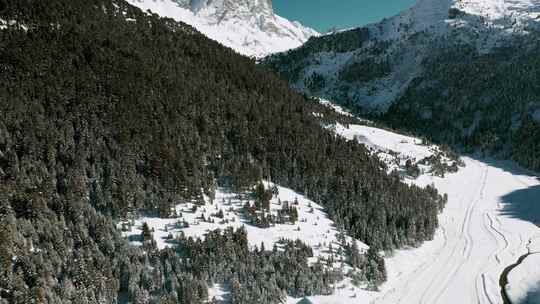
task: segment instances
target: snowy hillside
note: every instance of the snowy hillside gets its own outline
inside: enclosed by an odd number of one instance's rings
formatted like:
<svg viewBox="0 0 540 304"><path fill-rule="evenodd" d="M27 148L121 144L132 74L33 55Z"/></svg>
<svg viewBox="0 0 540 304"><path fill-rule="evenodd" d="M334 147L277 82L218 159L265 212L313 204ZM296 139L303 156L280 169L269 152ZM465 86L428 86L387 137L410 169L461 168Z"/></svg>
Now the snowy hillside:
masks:
<svg viewBox="0 0 540 304"><path fill-rule="evenodd" d="M537 77L540 63L537 59L540 51L540 5L538 1L526 0L418 0L416 5L398 15L364 27L312 38L300 48L266 57L263 62L287 80L293 88L309 95L332 100L358 113L369 115L374 114L388 126L428 137L434 141L458 147L467 151L484 151L505 159L513 159L526 168L540 171L540 155L537 144L540 139L540 125L538 118L540 103Z"/></svg>
<svg viewBox="0 0 540 304"><path fill-rule="evenodd" d="M246 203L254 204L253 199L246 195L230 192L224 189L219 189L213 202L208 198L206 204L202 206L197 206L191 203L176 205L177 218L163 219L155 217L142 217L137 219L130 225L128 221L120 224L132 226L124 234L127 238L131 237L133 244L140 245L136 237L142 233L142 223L147 223L150 228L154 230L154 236L158 248L162 249L173 244L173 239L178 233L182 233L187 237L203 237L207 232L228 227L238 228L245 226L251 247L260 247L263 242L266 249L270 249L282 239L294 240L299 239L314 248L314 257L328 256L328 246L334 246L335 250L339 248L338 236L339 232L333 221L329 219L323 208L299 194L287 188L277 186L278 194L271 199L270 214L275 216L286 204L295 207L298 211L298 221L294 224L290 223L272 225L266 229L250 223L243 214ZM356 240L359 249L368 249L367 245ZM269 188L275 185L267 182L265 186ZM345 240L349 243L353 240L347 236Z"/></svg>
<svg viewBox="0 0 540 304"><path fill-rule="evenodd" d="M329 261L335 261L332 267L342 268L347 276L335 286L336 290L334 297L340 298L345 295L348 297L365 296L373 293L363 289L363 283L352 283L351 272L352 268L342 262L346 259L344 244L351 244L355 242L360 254L367 252L368 246L338 230L335 223L330 219L322 207L301 195L287 188L265 182L265 188L269 189L273 188L276 193L270 201L270 211L264 216L278 216L279 212L286 206L294 207L298 213L298 220L294 223L275 224L265 228L252 223L246 216L246 205L254 206L253 198L246 194L233 193L222 188L217 190L214 200L206 197L206 205L196 205L189 203L180 204L175 207L176 216L166 219L150 216L145 216L119 223L117 228L122 229L124 235L132 245L142 246L141 237L144 222L151 230L158 249L175 246L175 238L181 234L186 237L203 238L208 232L229 227L237 228L244 227L247 233L249 244L252 250L264 248L271 251L274 246L280 247L283 240L299 240L308 245L313 249L312 263L320 260ZM219 299L226 299L227 289L222 286L215 286L209 290L209 294Z"/></svg>
<svg viewBox="0 0 540 304"><path fill-rule="evenodd" d="M311 37L319 34L315 31L296 22L292 22L275 14L270 0L245 1L221 0L216 1L188 0L128 0L128 2L144 10L149 10L161 16L168 17L184 22L193 26L208 37L236 50L240 53L249 56L262 57L272 53L281 52L298 47Z"/></svg>
<svg viewBox="0 0 540 304"><path fill-rule="evenodd" d="M463 157L465 167L443 178L425 173L412 182L422 186L433 184L439 191L448 194L449 200L443 213L439 216L440 228L434 239L417 248L397 251L385 259L389 277L378 292L360 291L351 296L345 284L332 295L308 298L313 304L354 303L394 304L445 303L503 303L499 281L502 271L524 254L537 252L540 228L524 218L524 214L515 211L518 207L525 208L540 218L540 209L537 205L540 181L510 162L500 162ZM420 140L383 130L364 126L353 125L348 128L342 127L334 129L337 133L349 139L362 138L365 143L374 149L395 150L398 154L421 158L429 154L430 148L419 145ZM540 282L540 270L537 254L532 254L510 273L507 291L516 303L526 298L533 303L539 303L534 298ZM288 304L295 304L302 299L289 299ZM515 193L520 193L521 202L514 200Z"/></svg>
<svg viewBox="0 0 540 304"><path fill-rule="evenodd" d="M394 101L402 95L413 79L424 75L423 66L427 59L436 54L434 49L441 47L446 48L458 45L472 45L479 53L486 53L496 47L505 44L514 37L528 34L534 29L540 29L540 4L532 0L419 0L413 7L395 16L361 28L342 31L320 37L304 45L301 49L268 58L266 63L282 74L294 88L312 95L341 102L355 101L361 106L371 110L386 111Z"/></svg>
<svg viewBox="0 0 540 304"><path fill-rule="evenodd" d="M487 34L500 30L508 32L526 32L529 26L535 26L534 20L540 16L540 6L536 1L530 0L419 0L413 7L395 16L367 27L383 39L399 39L424 31L437 34L443 34L452 28L458 27L473 28L479 33L483 31Z"/></svg>
<svg viewBox="0 0 540 304"><path fill-rule="evenodd" d="M424 167L417 178L407 180L420 186L434 185L439 191L448 195L448 203L439 218L440 227L434 238L417 248L404 249L389 253L385 259L388 271L388 280L376 292L354 284L348 277L334 287L333 294L309 297L305 299L288 297L287 304L302 303L329 304L378 303L382 304L455 303L502 303L500 280L502 271L526 253L536 253L540 230L527 215L540 213L536 203L539 196L540 181L512 163L463 157L461 161L466 164L456 172L441 177L433 174L429 166ZM261 228L249 223L244 216L242 210L250 198L219 189L212 204L208 198L205 205L194 209L192 204L183 204L176 207L178 217L173 219L159 219L152 217L144 217L127 224L128 229L124 233L135 244L140 244L137 237L141 234L141 226L144 221L152 228L159 248L172 245L175 236L182 233L188 236L200 237L212 229L245 226L251 246L270 248L282 238L293 239L297 238L314 247L314 257L328 257L330 245L336 253L340 251L339 233L322 208L304 197L286 188L277 186L278 192L271 200L271 214L276 214L285 201L294 203L298 210L298 224L280 224L267 228ZM330 129L339 135L366 145L382 158L388 166L398 170L404 166L403 162L409 159L418 163L423 159L438 155L442 151L437 146L426 145L419 139L364 125L336 126ZM509 285L505 287L513 299L524 299L539 284L537 255L530 256L509 274ZM217 286L210 290L211 294L223 295L227 290ZM365 245L357 241L360 248L367 249ZM265 183L266 188L271 188L273 184ZM223 209L223 219L218 215Z"/></svg>
<svg viewBox="0 0 540 304"><path fill-rule="evenodd" d="M359 143L364 144L386 164L388 168L388 172L404 170L405 172L407 166L418 166L418 172L414 175L420 175L426 173L431 173L443 175L448 171L454 172L458 170L459 159L452 159L436 145L426 144L420 139L408 136L397 134L390 131L364 125L355 125L345 126L338 124L330 128L338 134L350 140L354 140ZM435 172L437 164L442 167L439 173Z"/></svg>
<svg viewBox="0 0 540 304"><path fill-rule="evenodd" d="M422 186L433 184L440 192L448 194L449 199L445 209L439 217L440 228L434 239L415 249L399 250L385 260L388 268L389 279L382 287L380 293L364 293L357 295L371 303L401 303L405 304L432 303L502 303L499 279L504 269L515 262L523 254L536 252L540 228L523 215L540 218L538 203L540 181L510 162L483 160L463 157L466 166L443 178L424 173L412 182ZM335 127L337 133L349 139L359 139L374 149L395 150L398 154L419 159L430 154L430 147L421 146L419 140L383 130L364 126ZM510 273L508 290L513 299L523 299L540 284L538 256L532 253L522 264ZM313 303L319 304L334 303L357 303L345 297L338 301L335 297L313 297Z"/></svg>

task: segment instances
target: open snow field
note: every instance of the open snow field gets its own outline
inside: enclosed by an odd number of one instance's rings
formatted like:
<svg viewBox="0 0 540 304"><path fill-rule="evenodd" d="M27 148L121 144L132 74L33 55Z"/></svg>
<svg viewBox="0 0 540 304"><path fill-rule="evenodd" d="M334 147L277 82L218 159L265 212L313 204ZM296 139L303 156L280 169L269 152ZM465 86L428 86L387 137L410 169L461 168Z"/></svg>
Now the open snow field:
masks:
<svg viewBox="0 0 540 304"><path fill-rule="evenodd" d="M500 275L507 266L513 264L522 255L528 252L528 242L540 236L540 229L532 223L522 219L522 215L513 212L512 202L507 199L514 191L533 189L540 184L536 178L519 172L509 164L499 163L490 164L470 158L464 158L467 167L463 168L456 174L450 175L443 179L423 176L417 182L423 184L434 183L439 190L449 194L449 202L440 217L440 228L434 240L426 243L417 249L399 251L387 261L389 280L382 288L381 295L375 298L374 303L502 303L501 290L499 283ZM530 191L529 205L536 205L536 212L540 213L540 191Z"/></svg>

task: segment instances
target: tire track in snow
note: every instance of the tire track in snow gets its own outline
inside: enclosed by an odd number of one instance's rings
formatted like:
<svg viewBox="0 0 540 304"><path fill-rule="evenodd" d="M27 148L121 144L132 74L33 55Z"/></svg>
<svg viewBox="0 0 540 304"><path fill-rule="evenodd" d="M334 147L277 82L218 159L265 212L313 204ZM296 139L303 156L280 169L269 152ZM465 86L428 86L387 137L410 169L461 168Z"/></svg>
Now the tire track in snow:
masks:
<svg viewBox="0 0 540 304"><path fill-rule="evenodd" d="M495 227L495 224L492 216L489 212L485 214L489 221L489 226L492 232L493 231L494 231L496 235L500 236L504 243L504 248L499 251L495 254L495 258L498 264L502 263L501 262L500 255L503 252L508 250L509 246L509 242L507 238L503 232L502 234L502 231ZM500 222L497 216L497 221L500 226Z"/></svg>
<svg viewBox="0 0 540 304"><path fill-rule="evenodd" d="M432 278L431 282L430 283L425 289L420 299L420 303L424 303L426 297L433 287L437 283L437 278ZM453 259L460 244L459 242L456 242L452 248L450 255L446 258L444 264L442 265L449 265ZM426 271L430 269L425 268L421 271ZM444 246L441 250L446 248L448 246ZM439 254L437 256L441 257L443 255ZM464 200L463 198L461 204L462 204Z"/></svg>
<svg viewBox="0 0 540 304"><path fill-rule="evenodd" d="M460 267L459 261L466 255L470 260L471 249L465 248L473 245L472 237L467 228L471 223L474 206L480 199L485 177L483 173L470 181L478 183L474 189L480 189L472 195L466 193L462 194L459 203L454 206L448 206L460 210L464 210L464 212L456 214L452 214L446 219L448 227L455 228L447 232L445 228L443 236L445 239L443 245L438 248L435 253L431 254L429 260L417 266L412 273L404 277L400 278L401 284L397 287L392 288L380 298L376 299L374 303L424 303L429 304L437 302L431 301L438 286L443 286L442 294L453 280L453 276L447 274L457 273ZM480 168L476 171L482 171L483 167L477 162L474 162L469 165ZM419 286L422 288L423 293L418 297ZM466 186L468 181L464 181L462 187ZM426 287L425 282L429 282ZM464 245L465 238L467 240Z"/></svg>
<svg viewBox="0 0 540 304"><path fill-rule="evenodd" d="M474 242L470 231L472 216L476 206L484 197L484 192L486 187L489 167L485 165L480 165L483 167L480 188L476 196L471 201L464 220L461 227L461 235L465 236L465 243L463 253L464 258L460 260L457 267L451 272L451 274L445 282L441 289L437 294L434 300L428 303L438 303L443 294L447 291L449 287L451 282L455 279L457 274L466 263L470 261L472 250L474 246ZM480 300L477 288L473 288L474 297L479 304Z"/></svg>
<svg viewBox="0 0 540 304"><path fill-rule="evenodd" d="M401 294L400 298L397 300L397 304L402 303L402 301L408 294L412 290L408 287L413 280L405 279L405 284L398 289L394 288L391 289L383 295L383 297L379 299L375 299L375 302L383 301L392 296L396 294ZM442 226L440 227L443 237L443 244L437 251L433 256L439 256L443 250L447 247L448 239L446 229ZM417 273L421 272L427 268L425 267L432 263L430 260L426 260L418 266L417 266L413 272L407 275L410 279L411 276L416 276Z"/></svg>
<svg viewBox="0 0 540 304"><path fill-rule="evenodd" d="M489 211L486 211L483 215L483 229L490 235L497 245L497 249L491 253L489 257L484 263L481 271L477 274L476 279L476 285L477 291L481 291L482 296L485 301L482 301L479 297L479 303L484 303L495 304L491 297L488 288L488 283L486 279L487 271L489 270L490 262L493 258L498 264L502 264L499 256L502 252L507 250L509 246L509 243L505 235L501 233L495 228L494 223Z"/></svg>
<svg viewBox="0 0 540 304"><path fill-rule="evenodd" d="M494 259L498 265L502 264L500 256L503 252L508 251L510 244L505 234L496 227L491 212L490 208L483 211L483 230L490 235L497 245L497 249L491 253L488 259L483 263L481 271L476 275L476 285L477 291L481 291L483 299L479 298L479 303L484 303L495 304L488 289L488 280L485 278L488 274L491 260ZM500 225L499 219L496 217L498 225Z"/></svg>
<svg viewBox="0 0 540 304"><path fill-rule="evenodd" d="M436 304L457 303L502 304L498 282L501 270L521 255L525 240L531 237L531 231L535 231L534 225L505 216L501 211L504 207L503 196L513 191L538 185L538 180L532 176L520 175L520 170L514 171L504 163L500 166L487 164L470 158L466 160L467 166L458 178L450 176L447 180L435 181L437 188L443 192L447 192L451 199L440 219L440 230L435 244L428 245L428 251L420 251L416 254L406 254L393 262L400 276L390 283L384 292L371 303L380 304ZM397 262L420 258L418 263L402 269Z"/></svg>

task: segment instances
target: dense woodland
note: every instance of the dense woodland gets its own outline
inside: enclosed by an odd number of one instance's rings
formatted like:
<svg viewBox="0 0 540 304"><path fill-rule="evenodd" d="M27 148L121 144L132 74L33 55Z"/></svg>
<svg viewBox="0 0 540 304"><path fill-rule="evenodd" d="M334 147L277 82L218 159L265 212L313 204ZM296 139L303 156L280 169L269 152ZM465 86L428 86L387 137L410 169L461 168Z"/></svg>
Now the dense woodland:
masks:
<svg viewBox="0 0 540 304"><path fill-rule="evenodd" d="M497 48L487 54L480 54L472 45L464 44L449 46L445 43L439 43L433 50L434 55L424 60L425 74L415 79L403 95L399 98L383 118L388 123L413 130L437 141L460 147L468 153L479 150L505 157L511 157L525 167L540 171L540 58L538 54L540 50L540 33L534 32L524 37L518 37L506 46Z"/></svg>
<svg viewBox="0 0 540 304"><path fill-rule="evenodd" d="M432 188L422 189L401 183L397 174L387 175L383 164L369 154L364 146L343 140L320 126L338 119L347 122L327 108L289 89L288 84L246 58L206 38L187 25L145 14L121 0L0 0L0 18L9 21L0 36L0 303L112 303L129 301L135 303L201 303L205 300L208 286L214 283L231 285L232 303L277 303L284 293L299 296L329 292L329 285L341 275L326 267L306 264L310 249L298 242L286 242L283 249L248 253L244 231L213 232L204 240L178 239L178 248L159 251L149 241L141 248L129 246L114 224L128 214L166 210L173 204L184 202L201 202L204 194L211 197L218 185L241 191L251 188L263 178L294 189L324 206L332 218L353 236L371 245L372 249L362 260L352 250L351 259L365 280L378 283L384 280L384 263L377 250L416 244L432 237L437 224L437 214L445 200Z"/></svg>

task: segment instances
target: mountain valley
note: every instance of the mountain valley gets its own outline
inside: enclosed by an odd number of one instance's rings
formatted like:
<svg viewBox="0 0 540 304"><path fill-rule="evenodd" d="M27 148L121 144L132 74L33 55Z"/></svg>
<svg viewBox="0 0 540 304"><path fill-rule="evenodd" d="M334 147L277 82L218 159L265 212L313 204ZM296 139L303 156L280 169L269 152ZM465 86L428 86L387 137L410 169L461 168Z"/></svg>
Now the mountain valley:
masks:
<svg viewBox="0 0 540 304"><path fill-rule="evenodd" d="M410 9L375 24L324 34L276 15L271 0L0 0L0 304L176 304L325 304L540 303L540 89L540 5L533 0L420 0Z"/></svg>

